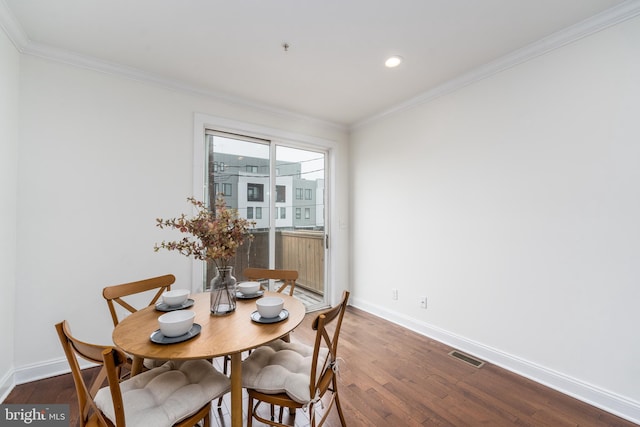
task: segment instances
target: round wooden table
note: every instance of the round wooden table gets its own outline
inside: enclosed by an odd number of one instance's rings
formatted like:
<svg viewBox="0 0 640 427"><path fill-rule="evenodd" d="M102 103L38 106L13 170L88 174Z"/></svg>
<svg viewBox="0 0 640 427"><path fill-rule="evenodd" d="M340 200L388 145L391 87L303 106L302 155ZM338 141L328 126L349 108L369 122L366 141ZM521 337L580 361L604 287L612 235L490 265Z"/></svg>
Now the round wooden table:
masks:
<svg viewBox="0 0 640 427"><path fill-rule="evenodd" d="M305 307L298 299L284 294L265 291L265 296L277 296L284 299L284 307L289 313L288 318L280 322L268 324L257 323L251 320L251 313L256 310L256 299L238 299L236 309L233 313L223 316L214 316L210 314L210 293L193 294L189 297L194 300L194 304L190 309L196 313L194 322L202 326L201 334L185 342L165 345L152 343L150 339L151 334L159 328L157 320L162 313L151 306L131 314L120 322L113 331L113 340L116 346L133 356L132 376L140 372L144 358L167 360L209 359L230 354L231 360L231 414L232 426L242 426L242 376L241 353L284 336L297 327L305 317Z"/></svg>

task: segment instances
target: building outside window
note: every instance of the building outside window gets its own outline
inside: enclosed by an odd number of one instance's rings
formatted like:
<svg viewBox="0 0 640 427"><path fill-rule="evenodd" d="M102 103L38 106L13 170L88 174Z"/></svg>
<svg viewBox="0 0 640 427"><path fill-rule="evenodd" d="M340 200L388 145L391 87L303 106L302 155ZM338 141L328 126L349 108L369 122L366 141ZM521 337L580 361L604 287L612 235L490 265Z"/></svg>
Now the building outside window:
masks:
<svg viewBox="0 0 640 427"><path fill-rule="evenodd" d="M246 165L246 172L253 173L258 173L258 166L248 165Z"/></svg>
<svg viewBox="0 0 640 427"><path fill-rule="evenodd" d="M254 212L253 207L247 207L247 219L253 219L254 217Z"/></svg>
<svg viewBox="0 0 640 427"><path fill-rule="evenodd" d="M295 208L295 218L297 219L301 219L301 208Z"/></svg>
<svg viewBox="0 0 640 427"><path fill-rule="evenodd" d="M256 219L262 219L262 207L256 207L255 211L256 217Z"/></svg>
<svg viewBox="0 0 640 427"><path fill-rule="evenodd" d="M285 207L281 207L280 210L280 219L286 219L286 209Z"/></svg>
<svg viewBox="0 0 640 427"><path fill-rule="evenodd" d="M232 196L232 184L228 183L223 183L222 186L222 192L224 196Z"/></svg>
<svg viewBox="0 0 640 427"><path fill-rule="evenodd" d="M310 189L305 189L305 200L311 200L312 198L312 190Z"/></svg>
<svg viewBox="0 0 640 427"><path fill-rule="evenodd" d="M296 199L301 200L302 200L303 196L303 189L301 188L296 188Z"/></svg>
<svg viewBox="0 0 640 427"><path fill-rule="evenodd" d="M305 208L305 219L310 219L310 208Z"/></svg>

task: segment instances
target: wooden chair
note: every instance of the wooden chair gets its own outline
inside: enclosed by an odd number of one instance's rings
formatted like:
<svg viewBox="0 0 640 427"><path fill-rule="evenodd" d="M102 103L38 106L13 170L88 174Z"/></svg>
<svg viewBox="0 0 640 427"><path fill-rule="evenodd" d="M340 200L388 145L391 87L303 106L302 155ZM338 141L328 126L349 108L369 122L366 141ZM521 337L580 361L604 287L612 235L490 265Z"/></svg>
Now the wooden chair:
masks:
<svg viewBox="0 0 640 427"><path fill-rule="evenodd" d="M122 298L153 290L157 290L150 301L145 307L154 305L165 291L171 290L171 286L175 281L175 276L171 274L160 276L138 281L105 287L103 290L103 296L107 303L112 319L114 326L117 326L120 320L118 316L116 303L121 307L132 313L136 312L138 309ZM144 368L151 368L160 365L166 361L160 361L144 360ZM127 369L131 370L132 359L128 356L128 361L126 365Z"/></svg>
<svg viewBox="0 0 640 427"><path fill-rule="evenodd" d="M276 292L283 292L289 285L289 295L293 297L294 290L298 276L298 272L294 270L268 269L258 268L246 268L243 273L247 280L264 282L270 279L273 280L281 281L282 283Z"/></svg>
<svg viewBox="0 0 640 427"><path fill-rule="evenodd" d="M339 399L336 377L338 366L337 352L339 335L344 314L346 309L349 293L345 291L340 304L318 315L312 323L312 328L316 331L314 346L309 346L299 343L289 343L279 340L255 349L243 363L243 386L248 390L248 427L252 427L252 419L255 418L259 421L272 426L282 426L282 408L287 406L294 415L297 408L308 409L312 427L321 426L325 421L334 402L342 425L346 426ZM272 405L280 406L280 414L278 423L272 419L268 420L258 415L258 408L262 402ZM327 391L332 391L331 398L319 423L316 424L314 405L320 401ZM300 382L296 385L291 379L300 377L299 367L307 364L308 382ZM295 365L289 370L285 363L290 361ZM284 353L287 357L279 357ZM254 407L254 400L258 400Z"/></svg>
<svg viewBox="0 0 640 427"><path fill-rule="evenodd" d="M183 363L169 362L162 366L145 372L131 379L120 382L120 372L126 358L123 352L112 347L85 343L72 336L68 323L64 321L56 324L56 329L70 367L75 386L79 407L80 427L125 427L142 427L165 424L184 427L197 425L200 420L204 420L204 427L210 426L211 401L230 390L230 382L228 378L215 370L211 364L203 360L188 361ZM83 377L77 357L83 358L102 367L92 384L88 386ZM162 401L155 400L150 396L163 396ZM106 377L109 387L102 387ZM170 407L165 408L162 402L167 402Z"/></svg>

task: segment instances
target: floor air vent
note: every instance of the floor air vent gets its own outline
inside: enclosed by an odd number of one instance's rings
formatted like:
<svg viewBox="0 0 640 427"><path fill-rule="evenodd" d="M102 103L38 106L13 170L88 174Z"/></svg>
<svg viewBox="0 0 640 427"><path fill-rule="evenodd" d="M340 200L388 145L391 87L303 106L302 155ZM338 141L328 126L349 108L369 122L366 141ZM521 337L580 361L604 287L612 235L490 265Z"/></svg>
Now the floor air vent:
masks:
<svg viewBox="0 0 640 427"><path fill-rule="evenodd" d="M449 355L462 361L474 367L479 368L481 367L486 363L482 361L473 357L462 353L458 351L454 350L449 353Z"/></svg>

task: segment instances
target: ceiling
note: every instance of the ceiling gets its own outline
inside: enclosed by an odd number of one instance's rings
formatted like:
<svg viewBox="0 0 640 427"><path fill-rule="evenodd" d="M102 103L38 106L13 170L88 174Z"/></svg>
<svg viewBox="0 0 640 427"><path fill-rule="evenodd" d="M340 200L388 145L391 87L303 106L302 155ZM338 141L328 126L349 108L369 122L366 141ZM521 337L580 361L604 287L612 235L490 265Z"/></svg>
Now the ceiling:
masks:
<svg viewBox="0 0 640 427"><path fill-rule="evenodd" d="M233 101L305 116L347 126L366 120L457 78L613 7L620 7L631 2L617 0L226 0L0 0L4 27L22 51L114 70ZM384 59L393 54L403 56L404 62L395 69L384 68ZM290 47L286 52L282 45L286 42Z"/></svg>

